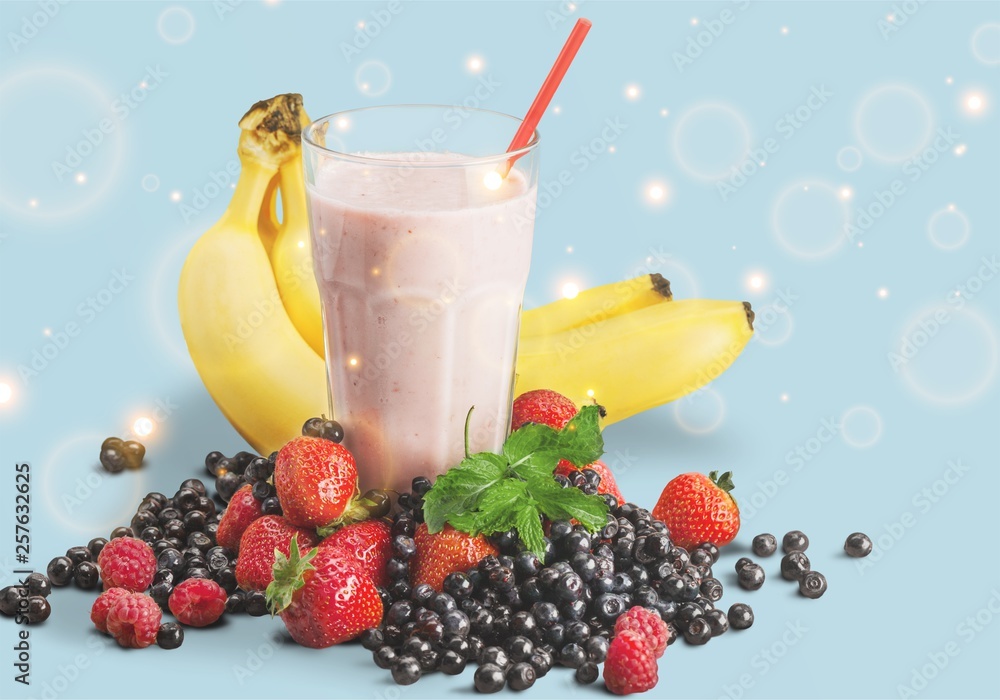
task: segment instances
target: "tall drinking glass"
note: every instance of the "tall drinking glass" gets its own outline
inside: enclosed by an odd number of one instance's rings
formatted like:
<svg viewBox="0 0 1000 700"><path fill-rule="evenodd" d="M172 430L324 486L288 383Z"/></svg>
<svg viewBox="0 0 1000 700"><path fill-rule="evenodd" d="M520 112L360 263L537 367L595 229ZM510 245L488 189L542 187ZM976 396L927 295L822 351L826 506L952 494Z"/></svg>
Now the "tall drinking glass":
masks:
<svg viewBox="0 0 1000 700"><path fill-rule="evenodd" d="M522 299L528 273L534 222L538 151L537 132L525 148L510 154L504 153L521 120L495 112L437 105L402 105L353 110L327 116L310 125L302 134L315 272L322 302L331 413L345 427L345 444L356 458L362 490L382 487L408 492L413 476L439 474L463 459L466 418L473 406L468 433L471 451L498 450L508 432Z"/></svg>

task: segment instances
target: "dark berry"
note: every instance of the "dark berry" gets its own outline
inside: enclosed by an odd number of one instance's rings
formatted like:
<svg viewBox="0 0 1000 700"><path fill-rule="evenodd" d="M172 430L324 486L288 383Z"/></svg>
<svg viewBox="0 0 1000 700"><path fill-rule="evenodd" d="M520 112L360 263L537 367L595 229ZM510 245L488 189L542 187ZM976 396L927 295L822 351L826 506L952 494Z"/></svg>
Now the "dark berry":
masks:
<svg viewBox="0 0 1000 700"><path fill-rule="evenodd" d="M160 581L151 586L148 593L159 606L162 610L167 611L169 598L173 591L173 583L165 581Z"/></svg>
<svg viewBox="0 0 1000 700"><path fill-rule="evenodd" d="M725 612L717 609L706 611L704 618L708 623L713 637L718 636L729 630L729 623Z"/></svg>
<svg viewBox="0 0 1000 700"><path fill-rule="evenodd" d="M805 552L807 550L809 543L808 537L802 532L797 530L793 530L785 534L782 541L782 546L783 552L788 553L795 551Z"/></svg>
<svg viewBox="0 0 1000 700"><path fill-rule="evenodd" d="M700 584L700 591L707 599L713 602L717 602L722 598L723 592L723 587L720 581L714 578L710 577L702 580Z"/></svg>
<svg viewBox="0 0 1000 700"><path fill-rule="evenodd" d="M739 585L746 590L754 591L760 589L764 582L765 578L765 574L763 568L757 564L750 564L743 567L738 573L737 577Z"/></svg>
<svg viewBox="0 0 1000 700"><path fill-rule="evenodd" d="M498 646L489 646L484 648L479 656L479 663L482 665L489 664L493 664L503 668L507 667L510 662L509 658L505 650Z"/></svg>
<svg viewBox="0 0 1000 700"><path fill-rule="evenodd" d="M750 558L746 557L740 557L736 562L734 566L735 570L737 573L746 566L754 563Z"/></svg>
<svg viewBox="0 0 1000 700"><path fill-rule="evenodd" d="M582 684L589 684L593 683L597 680L599 673L598 667L596 663L588 661L577 668L575 672L575 681Z"/></svg>
<svg viewBox="0 0 1000 700"><path fill-rule="evenodd" d="M262 500L261 509L263 515L282 515L283 511L279 500L276 495L272 495Z"/></svg>
<svg viewBox="0 0 1000 700"><path fill-rule="evenodd" d="M432 483L430 479L424 476L418 476L413 479L411 483L411 489L412 493L422 498L432 487Z"/></svg>
<svg viewBox="0 0 1000 700"><path fill-rule="evenodd" d="M493 663L485 663L476 670L474 677L474 685L477 691L481 693L496 693L503 689L505 682L505 676L501 667Z"/></svg>
<svg viewBox="0 0 1000 700"><path fill-rule="evenodd" d="M530 639L522 635L516 635L506 639L505 647L511 661L516 662L526 661L534 650L534 645Z"/></svg>
<svg viewBox="0 0 1000 700"><path fill-rule="evenodd" d="M245 482L242 476L233 472L226 472L217 478L215 484L216 491L220 499L228 503L236 492Z"/></svg>
<svg viewBox="0 0 1000 700"><path fill-rule="evenodd" d="M777 548L777 543L776 538L773 534L767 533L757 535L753 538L751 547L754 554L761 557L765 557L770 556L776 552Z"/></svg>
<svg viewBox="0 0 1000 700"><path fill-rule="evenodd" d="M848 536L845 542L844 549L848 556L857 558L869 556L873 548L873 544L870 538L863 533L855 532Z"/></svg>
<svg viewBox="0 0 1000 700"><path fill-rule="evenodd" d="M320 430L325 418L317 417L310 418L304 423L301 431L303 436L314 437L320 437Z"/></svg>
<svg viewBox="0 0 1000 700"><path fill-rule="evenodd" d="M392 666L391 671L393 679L398 685L410 685L419 680L422 674L421 666L417 659L412 656L403 656L398 658Z"/></svg>
<svg viewBox="0 0 1000 700"><path fill-rule="evenodd" d="M609 647L609 641L607 637L603 636L592 636L585 642L584 647L588 661L594 663L603 663L606 659Z"/></svg>
<svg viewBox="0 0 1000 700"><path fill-rule="evenodd" d="M215 475L218 463L225 457L220 451L212 451L207 454L204 461L206 470L209 474Z"/></svg>
<svg viewBox="0 0 1000 700"><path fill-rule="evenodd" d="M586 653L581 645L576 643L568 643L563 646L559 653L559 661L564 666L575 669L585 663L587 658Z"/></svg>
<svg viewBox="0 0 1000 700"><path fill-rule="evenodd" d="M373 658L374 662L379 668L388 669L392 667L397 658L395 650L390 646L381 646L373 652Z"/></svg>
<svg viewBox="0 0 1000 700"><path fill-rule="evenodd" d="M102 537L95 537L88 543L87 547L92 556L95 561L105 545L107 544L108 540Z"/></svg>
<svg viewBox="0 0 1000 700"><path fill-rule="evenodd" d="M242 591L236 591L228 596L225 605L225 612L228 614L236 614L244 612L246 608L245 596Z"/></svg>
<svg viewBox="0 0 1000 700"><path fill-rule="evenodd" d="M507 683L512 690L519 691L525 690L531 687L534 683L536 679L536 672L533 666L529 663L522 661L513 665L507 672L506 677Z"/></svg>
<svg viewBox="0 0 1000 700"><path fill-rule="evenodd" d="M46 598L40 595L30 595L27 599L27 623L32 624L41 623L48 619L51 613L51 607Z"/></svg>
<svg viewBox="0 0 1000 700"><path fill-rule="evenodd" d="M683 635L686 642L692 645L702 645L708 642L712 636L711 625L705 618L700 617L693 620L685 627Z"/></svg>
<svg viewBox="0 0 1000 700"><path fill-rule="evenodd" d="M95 563L88 561L81 561L74 567L73 577L74 581L79 588L86 590L90 590L96 588L100 582L99 573L99 569Z"/></svg>
<svg viewBox="0 0 1000 700"><path fill-rule="evenodd" d="M614 593L604 593L597 597L594 602L594 606L598 618L607 626L613 626L618 617L627 610L621 595Z"/></svg>
<svg viewBox="0 0 1000 700"><path fill-rule="evenodd" d="M250 615L256 617L260 617L269 613L265 594L260 591L251 591L246 594L245 604L246 612Z"/></svg>
<svg viewBox="0 0 1000 700"><path fill-rule="evenodd" d="M76 547L72 547L67 550L66 555L72 562L75 566L82 562L89 562L94 560L88 548L83 546Z"/></svg>
<svg viewBox="0 0 1000 700"><path fill-rule="evenodd" d="M739 630L747 629L752 626L754 619L752 608L748 604L736 603L731 606L728 612L728 620L732 629Z"/></svg>
<svg viewBox="0 0 1000 700"><path fill-rule="evenodd" d="M55 586L63 586L68 585L73 576L74 564L70 558L65 556L52 558L47 567L46 572L51 583Z"/></svg>
<svg viewBox="0 0 1000 700"><path fill-rule="evenodd" d="M172 622L162 623L159 629L156 638L157 644L160 648L167 649L176 649L183 643L184 635L183 629L178 623Z"/></svg>
<svg viewBox="0 0 1000 700"><path fill-rule="evenodd" d="M792 551L784 556L781 561L780 568L782 577L788 580L800 580L805 573L810 570L810 562L806 554L800 551Z"/></svg>
<svg viewBox="0 0 1000 700"><path fill-rule="evenodd" d="M24 587L16 585L11 585L0 590L0 613L9 616L13 616L17 614L22 606L22 602L25 597L25 591Z"/></svg>
<svg viewBox="0 0 1000 700"><path fill-rule="evenodd" d="M815 571L806 571L799 581L799 592L804 596L811 599L815 599L820 597L827 591L827 582L824 575Z"/></svg>
<svg viewBox="0 0 1000 700"><path fill-rule="evenodd" d="M133 531L129 527L121 526L114 529L110 534L109 539L113 540L122 537L133 537L134 535Z"/></svg>

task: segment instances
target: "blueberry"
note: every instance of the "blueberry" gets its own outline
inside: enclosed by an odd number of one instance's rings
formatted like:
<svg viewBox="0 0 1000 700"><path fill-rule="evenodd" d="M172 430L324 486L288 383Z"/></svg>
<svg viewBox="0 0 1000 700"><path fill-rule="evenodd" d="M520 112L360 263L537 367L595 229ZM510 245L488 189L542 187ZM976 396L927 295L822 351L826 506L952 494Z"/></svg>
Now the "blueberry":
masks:
<svg viewBox="0 0 1000 700"><path fill-rule="evenodd" d="M477 691L481 693L496 693L503 689L506 681L504 673L500 666L493 663L487 663L480 666L476 671L474 677L474 685Z"/></svg>
<svg viewBox="0 0 1000 700"><path fill-rule="evenodd" d="M697 566L711 566L714 562L710 553L704 549L696 548L689 554L690 564Z"/></svg>
<svg viewBox="0 0 1000 700"><path fill-rule="evenodd" d="M559 653L559 660L561 664L567 667L576 669L586 662L586 653L581 645L576 643L568 643L563 646Z"/></svg>
<svg viewBox="0 0 1000 700"><path fill-rule="evenodd" d="M606 659L609 646L609 641L607 637L601 636L592 636L584 643L584 648L586 652L588 661L595 663L603 663Z"/></svg>
<svg viewBox="0 0 1000 700"><path fill-rule="evenodd" d="M260 591L251 591L246 594L245 602L246 612L250 615L256 617L260 617L268 614L268 608L265 594Z"/></svg>
<svg viewBox="0 0 1000 700"><path fill-rule="evenodd" d="M169 598L173 591L173 585L165 581L161 581L152 585L148 592L149 596L157 603L162 610L167 611Z"/></svg>
<svg viewBox="0 0 1000 700"><path fill-rule="evenodd" d="M509 658L504 649L498 646L489 646L484 648L479 656L479 663L482 665L492 664L501 667L506 667L509 663Z"/></svg>
<svg viewBox="0 0 1000 700"><path fill-rule="evenodd" d="M538 627L547 628L559 621L559 617L558 608L553 604L549 602L538 602L532 605L531 613Z"/></svg>
<svg viewBox="0 0 1000 700"><path fill-rule="evenodd" d="M88 543L87 547L91 554L95 561L105 545L107 544L108 540L102 537L95 537ZM159 496L163 494L155 494Z"/></svg>
<svg viewBox="0 0 1000 700"><path fill-rule="evenodd" d="M702 579L700 586L701 594L711 601L716 602L722 598L723 592L723 587L720 581L711 577Z"/></svg>
<svg viewBox="0 0 1000 700"><path fill-rule="evenodd" d="M721 610L714 609L706 612L704 618L708 623L713 637L718 636L728 631L730 625L726 613Z"/></svg>
<svg viewBox="0 0 1000 700"><path fill-rule="evenodd" d="M394 649L390 646L381 646L373 652L373 661L379 668L386 669L390 669L395 662L397 657Z"/></svg>
<svg viewBox="0 0 1000 700"><path fill-rule="evenodd" d="M225 612L228 614L237 614L246 611L246 600L245 595L242 591L238 591L229 595L225 603Z"/></svg>
<svg viewBox="0 0 1000 700"><path fill-rule="evenodd" d="M705 612L700 606L692 602L693 603L686 603L679 608L677 614L676 619L683 623L689 623L695 619L704 616Z"/></svg>
<svg viewBox="0 0 1000 700"><path fill-rule="evenodd" d="M763 557L771 556L777 549L777 542L774 534L764 533L758 535L753 538L751 547L753 552L756 556Z"/></svg>
<svg viewBox="0 0 1000 700"><path fill-rule="evenodd" d="M708 642L712 635L711 625L705 618L700 617L691 621L686 627L683 634L685 641L692 645L702 645Z"/></svg>
<svg viewBox="0 0 1000 700"><path fill-rule="evenodd" d="M785 555L781 560L780 569L782 577L788 580L799 580L810 568L810 562L806 554L800 551L794 551Z"/></svg>
<svg viewBox="0 0 1000 700"><path fill-rule="evenodd" d="M750 558L746 557L740 557L736 562L734 567L736 572L739 573L740 570L746 566L754 563Z"/></svg>
<svg viewBox="0 0 1000 700"><path fill-rule="evenodd" d="M426 606L435 595L435 591L433 587L426 583L424 584L420 584L412 588L410 595L411 600L418 606Z"/></svg>
<svg viewBox="0 0 1000 700"><path fill-rule="evenodd" d="M52 559L45 570L53 586L63 586L68 585L72 578L74 567L73 561L69 558L64 556L60 556Z"/></svg>
<svg viewBox="0 0 1000 700"><path fill-rule="evenodd" d="M90 562L94 560L88 548L83 546L72 547L67 550L66 555L72 562L74 566L79 564L82 562Z"/></svg>
<svg viewBox="0 0 1000 700"><path fill-rule="evenodd" d="M845 542L844 549L848 556L857 558L869 556L873 548L873 544L870 538L863 533L855 532L848 536Z"/></svg>
<svg viewBox="0 0 1000 700"><path fill-rule="evenodd" d="M157 645L161 648L169 650L178 648L182 644L184 637L184 633L183 629L178 623L172 622L168 622L160 625L156 639Z"/></svg>
<svg viewBox="0 0 1000 700"><path fill-rule="evenodd" d="M99 583L99 569L95 563L88 561L82 561L76 564L73 574L73 578L77 586L85 590L95 589Z"/></svg>
<svg viewBox="0 0 1000 700"><path fill-rule="evenodd" d="M531 687L534 683L536 679L536 672L534 668L530 663L524 662L520 662L514 664L507 672L506 677L507 683L512 690L519 691L525 690Z"/></svg>
<svg viewBox="0 0 1000 700"><path fill-rule="evenodd" d="M430 608L440 615L459 609L458 608L457 604L452 596L447 593L441 592L443 593L437 593L431 600Z"/></svg>
<svg viewBox="0 0 1000 700"><path fill-rule="evenodd" d="M393 680L399 685L411 685L421 678L421 664L413 656L402 656L396 660L391 669Z"/></svg>
<svg viewBox="0 0 1000 700"><path fill-rule="evenodd" d="M398 535L393 538L392 543L392 550L395 557L403 561L406 561L413 557L416 552L416 546L413 538L405 535Z"/></svg>
<svg viewBox="0 0 1000 700"><path fill-rule="evenodd" d="M747 629L752 626L754 619L752 608L748 604L736 603L731 606L728 612L728 620L732 629L739 630Z"/></svg>
<svg viewBox="0 0 1000 700"><path fill-rule="evenodd" d="M463 655L455 651L447 650L441 656L439 664L439 669L447 675L456 675L460 674L465 670L466 664L466 660Z"/></svg>
<svg viewBox="0 0 1000 700"><path fill-rule="evenodd" d="M738 573L737 577L739 585L746 590L754 591L761 588L765 579L765 574L763 568L757 564L750 564L743 567Z"/></svg>
<svg viewBox="0 0 1000 700"><path fill-rule="evenodd" d="M365 650L374 651L384 645L384 636L381 630L377 628L369 628L362 632L359 639L361 644Z"/></svg>
<svg viewBox="0 0 1000 700"><path fill-rule="evenodd" d="M615 593L604 593L597 597L593 604L598 618L608 626L613 626L618 617L625 612L626 607L624 601L620 595Z"/></svg>
<svg viewBox="0 0 1000 700"><path fill-rule="evenodd" d="M462 638L467 637L471 629L470 617L460 610L451 610L446 612L441 616L440 621L445 636L456 637Z"/></svg>
<svg viewBox="0 0 1000 700"><path fill-rule="evenodd" d="M782 546L783 552L788 553L795 551L803 552L807 550L809 543L808 537L802 532L797 530L793 530L785 534L782 541Z"/></svg>
<svg viewBox="0 0 1000 700"><path fill-rule="evenodd" d="M597 680L599 673L598 666L593 662L588 661L577 668L575 674L575 679L578 683L585 684L589 684L593 683Z"/></svg>
<svg viewBox="0 0 1000 700"><path fill-rule="evenodd" d="M566 601L572 601L579 600L582 595L584 584L580 575L574 572L570 572L562 575L554 587L556 595Z"/></svg>
<svg viewBox="0 0 1000 700"><path fill-rule="evenodd" d="M806 571L799 582L799 590L802 595L808 598L813 599L819 598L826 592L827 584L825 576L819 572L813 571Z"/></svg>

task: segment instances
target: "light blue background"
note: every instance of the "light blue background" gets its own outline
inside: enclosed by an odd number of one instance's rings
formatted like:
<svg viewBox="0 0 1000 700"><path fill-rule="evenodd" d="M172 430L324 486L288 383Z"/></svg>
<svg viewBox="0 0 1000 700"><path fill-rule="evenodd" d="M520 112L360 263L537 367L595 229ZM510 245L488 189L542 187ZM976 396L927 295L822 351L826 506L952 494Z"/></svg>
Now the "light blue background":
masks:
<svg viewBox="0 0 1000 700"><path fill-rule="evenodd" d="M669 477L686 470L733 469L745 527L719 566L728 604L743 599L756 609L756 625L698 648L675 644L660 661L660 683L649 697L895 697L950 642L957 651L917 697L998 697L1000 565L996 556L998 471L997 318L1000 282L976 275L1000 251L998 69L973 55L972 33L1000 17L996 3L588 3L573 13L558 3L407 3L350 62L340 49L385 3L244 3L220 16L217 3L68 3L41 26L39 3L3 3L0 81L0 378L14 393L1 407L3 584L10 582L13 464L33 464L33 566L124 521L146 490L173 490L213 448L232 453L244 447L205 392L183 346L175 306L177 272L190 245L224 210L227 194L211 199L187 221L180 211L235 157L236 121L253 101L281 92L301 91L311 116L380 102L462 102L477 85L465 62L478 55L498 87L482 107L523 113L577 13L593 19L594 27L542 125L542 181L570 168L574 182L538 216L528 304L556 299L566 281L585 286L626 278L645 266L672 279L677 297L746 298L758 309L759 338L710 390L615 425L606 432L610 461L627 496L649 507ZM92 595L68 588L54 593L51 621L32 630L32 687L12 683L13 623L0 622L0 686L4 697L180 697L283 697L434 698L471 694L471 677L433 677L399 690L358 645L313 652L285 643L280 622L240 617L215 630L190 631L180 651L125 652L107 644L87 621ZM736 588L731 565L758 531L780 534L794 527L809 533L811 561L828 576L830 591L819 601L802 600L767 559L768 584L753 594ZM143 471L104 479L94 465L102 437L125 433L138 415L152 415L162 405ZM70 175L59 182L51 166L147 74L147 66L167 74ZM773 136L781 148L727 202L690 168L717 168L742 157L746 145L736 111L754 149ZM926 129L950 128L960 136L916 182L877 152L923 148ZM859 239L846 241L841 226L899 177L907 189ZM968 239L950 251L934 245L928 222L951 203L968 221ZM17 371L73 320L82 331L26 384ZM728 9L732 19L692 63L678 70L673 56ZM597 692L556 671L536 684L534 697L586 697ZM856 529L881 539L880 548L863 569L840 552L845 536ZM832 94L787 141L777 121L804 103L814 87ZM122 268L134 280L91 320L81 308ZM610 118L628 127L582 171L579 156ZM928 338L907 329L941 303L948 321ZM923 346L902 371L894 371L887 356L908 337ZM778 230L809 251L840 243L831 253L807 260L782 245ZM949 212L936 219L938 241L951 246L959 215ZM838 150L859 147L863 163L851 173L838 166ZM782 293L795 299L785 313L767 310ZM665 202L647 201L649 183L665 186ZM946 298L964 284L968 293L961 311ZM941 395L977 390L978 396L945 404ZM949 460L970 467L947 485ZM978 47L997 58L996 30ZM970 114L968 94L980 94L984 107ZM810 456L796 471L795 448ZM12 47L9 31L31 37ZM684 120L698 105L718 106ZM788 479L774 489L777 469Z"/></svg>

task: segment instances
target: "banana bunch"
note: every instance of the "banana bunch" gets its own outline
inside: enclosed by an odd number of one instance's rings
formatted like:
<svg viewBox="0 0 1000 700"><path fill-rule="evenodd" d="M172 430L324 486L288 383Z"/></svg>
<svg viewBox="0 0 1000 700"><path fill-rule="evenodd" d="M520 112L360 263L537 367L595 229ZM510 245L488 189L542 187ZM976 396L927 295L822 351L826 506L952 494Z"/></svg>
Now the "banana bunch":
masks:
<svg viewBox="0 0 1000 700"><path fill-rule="evenodd" d="M255 104L241 120L238 153L243 167L229 206L218 222L201 236L187 256L180 278L178 298L180 320L189 353L209 393L236 430L261 454L268 454L299 433L304 419L329 412L320 300L313 272L300 140L301 129L309 123L298 94L284 94ZM580 403L596 401L606 407L608 424L678 398L713 380L735 360L751 337L753 314L745 301L672 300L669 283L656 273L585 290L573 299L564 299L523 313L517 367L516 393L541 388L553 389ZM279 197L283 214L280 223L276 214Z"/></svg>

